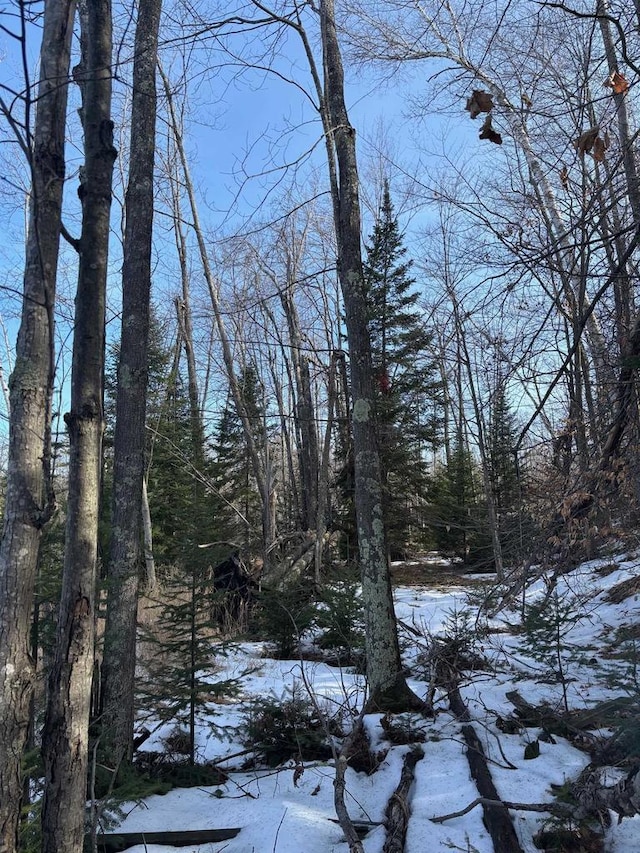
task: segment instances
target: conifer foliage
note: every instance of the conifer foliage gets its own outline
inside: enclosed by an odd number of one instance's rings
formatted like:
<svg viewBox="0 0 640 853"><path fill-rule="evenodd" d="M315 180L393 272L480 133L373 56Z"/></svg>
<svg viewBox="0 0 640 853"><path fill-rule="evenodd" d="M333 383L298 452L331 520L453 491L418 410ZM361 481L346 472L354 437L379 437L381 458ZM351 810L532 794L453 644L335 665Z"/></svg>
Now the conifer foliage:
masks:
<svg viewBox="0 0 640 853"><path fill-rule="evenodd" d="M214 441L213 479L216 489L216 501L215 514L218 522L220 538L236 544L245 553L261 553L261 502L241 421L233 402L229 400L222 413ZM254 364L248 364L242 370L238 380L253 433L256 447L260 449L265 447L263 392L257 368Z"/></svg>
<svg viewBox="0 0 640 853"><path fill-rule="evenodd" d="M403 556L408 545L419 543L428 474L425 455L436 446L438 438L438 410L441 405L441 388L435 377L435 367L432 356L432 336L423 323L418 306L419 295L411 274L413 261L406 258L406 249L391 199L389 185L385 182L381 207L366 249L365 273L374 374L377 382L376 397L379 442L384 475L384 496L389 545L392 556Z"/></svg>

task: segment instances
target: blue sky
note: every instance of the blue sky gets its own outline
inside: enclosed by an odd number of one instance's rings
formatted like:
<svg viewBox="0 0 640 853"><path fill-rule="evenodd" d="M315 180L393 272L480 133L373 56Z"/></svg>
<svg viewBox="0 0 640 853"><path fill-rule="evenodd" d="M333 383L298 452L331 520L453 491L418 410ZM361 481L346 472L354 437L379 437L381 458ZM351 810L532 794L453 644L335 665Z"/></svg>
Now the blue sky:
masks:
<svg viewBox="0 0 640 853"><path fill-rule="evenodd" d="M206 68L210 55L204 50L189 57L190 80L186 121L187 146L204 226L213 241L234 231L252 218L257 222L268 216L271 203L277 200L283 174L276 166L306 158L296 182L301 201L310 190L312 174L321 189L326 187L326 162L317 115L299 88L265 71L249 71L236 79L234 69L224 65L218 54L212 54L221 64L217 69ZM402 185L412 178L423 178L414 165L421 157L424 169L425 149L431 147L434 168L451 120L435 114L420 123L406 116L406 93L416 93L423 84L418 77L389 83L365 74L355 75L345 62L348 109L358 138L364 219L364 238L370 233L381 184L380 173L387 155L400 164L399 169L389 163L393 196L404 225L410 224L409 243L429 218L422 208L416 217L414 201L403 199ZM0 309L10 342L15 338L20 301L15 292L20 289L23 258L24 197L18 192L4 194L1 210L5 223L4 238L0 239L0 281L7 289L0 293ZM76 274L74 253L63 244L59 288L62 317L58 324L62 373L68 373L69 358L68 349ZM71 233L78 234L77 173L81 157L81 139L75 113L77 94L72 89L70 138L67 145L68 173L66 225ZM170 303L171 292L177 290L173 240L161 215L157 219L157 250L156 299ZM309 83L308 67L297 38L291 34L277 68L281 75ZM14 45L6 35L0 35L0 83L20 88L22 68ZM118 335L117 296L119 285L119 244L114 238L112 252L110 335ZM27 184L26 167L11 143L4 145L2 153L16 172L14 182ZM465 122L461 103L459 129L454 129L453 138L475 138L478 129ZM115 83L114 116L118 128L119 111L127 108L126 89ZM27 49L35 76L39 33L32 29ZM122 153L116 168L116 182L127 175L120 167L126 162L127 130L118 141ZM120 180L112 212L112 229L118 235L122 185ZM170 75L178 72L167 49L163 50L163 64ZM161 119L158 129L160 146L167 129ZM250 177L240 188L241 163ZM423 134L419 147L415 140L417 133ZM290 182L291 170L283 183ZM1 359L7 365L6 352Z"/></svg>

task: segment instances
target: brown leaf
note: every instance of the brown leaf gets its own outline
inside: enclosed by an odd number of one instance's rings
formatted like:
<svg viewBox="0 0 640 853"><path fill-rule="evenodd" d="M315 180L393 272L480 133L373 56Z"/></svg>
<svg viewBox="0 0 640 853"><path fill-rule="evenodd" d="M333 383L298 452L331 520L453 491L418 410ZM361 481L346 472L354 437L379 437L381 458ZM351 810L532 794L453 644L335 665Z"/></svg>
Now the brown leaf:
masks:
<svg viewBox="0 0 640 853"><path fill-rule="evenodd" d="M615 94L623 94L627 92L629 88L629 84L624 75L616 70L604 81L604 86L612 89Z"/></svg>
<svg viewBox="0 0 640 853"><path fill-rule="evenodd" d="M580 135L577 140L574 141L574 146L581 157L584 157L585 153L589 153L593 147L595 140L598 136L599 130L597 126L591 128Z"/></svg>
<svg viewBox="0 0 640 853"><path fill-rule="evenodd" d="M481 112L489 112L493 107L493 101L490 93L480 90L474 90L468 99L465 108L469 112L472 119L475 119Z"/></svg>
<svg viewBox="0 0 640 853"><path fill-rule="evenodd" d="M604 162L605 158L606 144L604 140L597 136L594 142L593 148L591 153L593 157L596 162Z"/></svg>
<svg viewBox="0 0 640 853"><path fill-rule="evenodd" d="M492 118L489 113L486 118L479 133L480 140L487 139L495 144L502 145L502 138L501 134L494 130L492 126Z"/></svg>
<svg viewBox="0 0 640 853"><path fill-rule="evenodd" d="M562 185L565 189L568 189L569 182L568 175L568 168L564 164L560 172L560 178Z"/></svg>

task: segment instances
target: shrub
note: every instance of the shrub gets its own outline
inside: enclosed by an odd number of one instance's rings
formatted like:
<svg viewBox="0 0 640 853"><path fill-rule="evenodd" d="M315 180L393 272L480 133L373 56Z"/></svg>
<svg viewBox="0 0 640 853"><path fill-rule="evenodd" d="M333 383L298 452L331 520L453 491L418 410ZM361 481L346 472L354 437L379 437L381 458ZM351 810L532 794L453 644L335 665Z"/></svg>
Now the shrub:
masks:
<svg viewBox="0 0 640 853"><path fill-rule="evenodd" d="M333 649L346 651L348 659L352 657L354 650L360 650L363 646L364 641L363 622L363 608L357 583L347 581L326 587L322 592L318 607L316 623L322 632L317 643L322 649Z"/></svg>
<svg viewBox="0 0 640 853"><path fill-rule="evenodd" d="M254 628L259 637L274 644L274 656L280 659L287 659L298 657L301 637L313 626L316 615L316 608L311 585L296 584L282 589L265 589L259 594L254 623Z"/></svg>
<svg viewBox="0 0 640 853"><path fill-rule="evenodd" d="M242 734L244 745L254 750L256 757L270 766L275 766L291 758L299 760L328 759L332 754L331 735L342 735L337 719L324 720L314 703L300 693L299 688L294 688L289 699L280 700L274 697L259 698L250 704Z"/></svg>

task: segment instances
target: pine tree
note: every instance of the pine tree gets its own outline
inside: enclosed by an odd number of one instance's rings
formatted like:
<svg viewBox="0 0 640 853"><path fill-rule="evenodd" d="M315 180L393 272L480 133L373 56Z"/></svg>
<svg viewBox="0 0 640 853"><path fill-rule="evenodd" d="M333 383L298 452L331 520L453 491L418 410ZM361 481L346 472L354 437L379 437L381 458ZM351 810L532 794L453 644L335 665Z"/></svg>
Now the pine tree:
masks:
<svg viewBox="0 0 640 853"><path fill-rule="evenodd" d="M431 511L430 522L436 547L445 555L461 559L466 567L488 570L492 565L491 546L485 500L478 485L482 479L464 437L459 430L452 448L448 462L437 470L432 484L430 507Z"/></svg>
<svg viewBox="0 0 640 853"><path fill-rule="evenodd" d="M221 595L215 590L213 573L204 558L199 561L189 563L187 568L176 572L164 581L165 594L157 606L159 614L155 624L163 626L160 632L151 629L146 638L154 653L147 665L140 692L145 706L155 706L155 712L163 722L172 722L176 725L172 733L175 740L180 733L186 735L185 747L180 750L192 767L196 762L198 745L196 736L198 721L211 719L216 696L224 695L229 696L238 691L236 679L216 680L211 640L217 628L216 607ZM220 645L215 651L223 651Z"/></svg>
<svg viewBox="0 0 640 853"><path fill-rule="evenodd" d="M262 541L261 500L255 479L241 420L236 411L232 400L228 399L220 419L213 446L214 458L212 467L214 484L216 489L216 514L218 519L220 538L236 544L244 554L261 553ZM257 368L253 363L243 367L239 380L239 384L257 447L264 448L264 412L262 404L262 390Z"/></svg>
<svg viewBox="0 0 640 853"><path fill-rule="evenodd" d="M413 261L405 259L407 252L390 196L389 187L385 181L382 205L368 245L365 266L365 285L368 298L373 370L377 381L376 406L378 434L384 481L384 507L391 555L401 556L411 544L416 543L424 526L423 517L428 476L425 454L437 445L440 421L434 414L441 397L441 388L430 352L432 336L424 326L418 306L419 296L411 272Z"/></svg>
<svg viewBox="0 0 640 853"><path fill-rule="evenodd" d="M499 381L492 403L490 415L488 456L490 468L490 478L497 518L498 532L504 559L509 564L522 557L522 552L534 534L534 526L532 518L523 511L516 459L514 451L517 441L516 417L510 407L506 392L504 381Z"/></svg>
<svg viewBox="0 0 640 853"><path fill-rule="evenodd" d="M489 456L492 487L496 506L499 513L509 512L517 508L519 499L518 492L518 481L514 453L517 437L515 416L511 410L506 395L504 384L502 381L494 394L491 409L491 417L489 433Z"/></svg>

